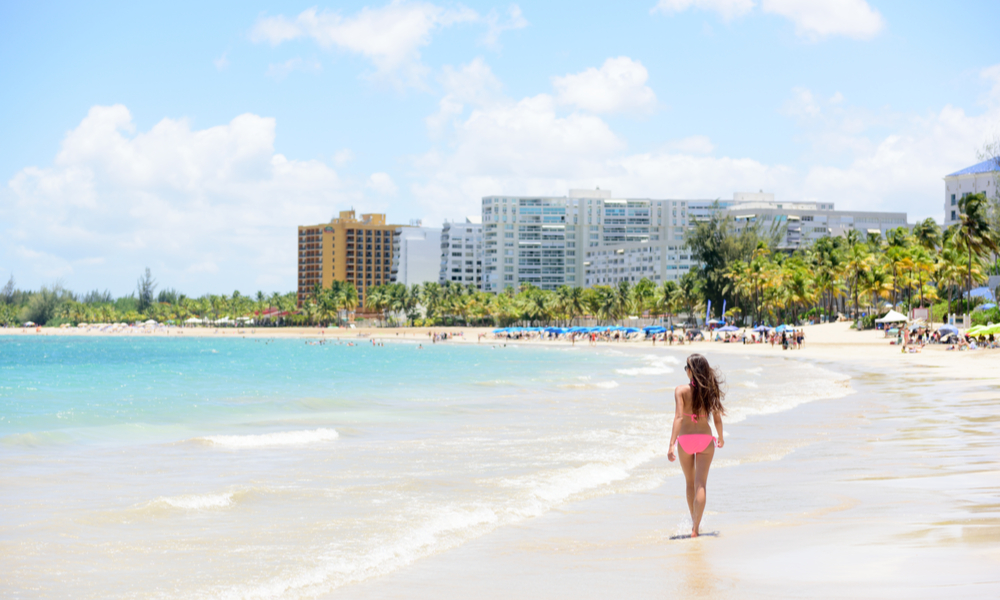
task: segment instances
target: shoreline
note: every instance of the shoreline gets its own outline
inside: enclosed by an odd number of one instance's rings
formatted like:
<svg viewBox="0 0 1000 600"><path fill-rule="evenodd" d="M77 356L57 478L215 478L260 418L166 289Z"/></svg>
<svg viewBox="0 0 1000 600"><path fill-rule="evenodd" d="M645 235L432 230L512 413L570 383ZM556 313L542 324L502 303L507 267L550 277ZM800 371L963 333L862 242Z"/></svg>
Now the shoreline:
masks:
<svg viewBox="0 0 1000 600"><path fill-rule="evenodd" d="M1000 511L994 501L1000 489L996 417L967 414L985 404L990 415L1000 394L1000 352L948 352L942 347L908 355L876 338L846 340L835 334L866 335L847 329L811 342L807 327L805 350L783 351L778 347L707 342L655 348L717 354L780 358L811 363L851 378L852 395L809 402L777 414L757 415L753 423L741 422L734 437L727 428L727 449L756 439L745 430L794 432L801 445L761 463L729 465L724 454L716 455L705 529L719 534L695 540L670 541L687 526L682 473L663 456L651 460L664 474L656 489L614 494L572 502L526 522L510 526L382 576L342 588L322 597L364 599L395 597L404 588L410 598L468 597L507 598L515 595L576 598L619 597L656 598L673 593L695 598L938 598L944 595L995 597L1000 591ZM960 420L978 423L992 443L956 458L932 436L923 436L924 422L949 414L950 406L934 408L933 399L948 397L959 406ZM596 346L637 355L655 353L651 345L605 343ZM769 511L767 506L779 488L793 500L781 510ZM900 398L933 410L935 415L911 414ZM784 476L809 471L803 481L786 481ZM880 448L914 446L912 450L884 453ZM916 385L924 395L909 392Z"/></svg>
<svg viewBox="0 0 1000 600"><path fill-rule="evenodd" d="M650 352L667 350L729 355L772 356L832 361L875 361L887 366L918 365L930 368L948 368L957 378L992 379L1000 380L1000 350L947 351L945 344L928 344L918 353L903 353L878 331L870 330L859 332L851 330L849 322L802 326L806 336L802 349L782 350L778 345L732 343L701 341L669 345L662 342L655 344L647 340L599 341L593 346L584 340L574 344L566 340L509 340L484 337L492 332L493 327L447 327L361 328L356 329L304 327L300 328L175 328L168 330L113 332L85 330L70 328L37 331L20 328L0 329L0 336L29 337L68 337L72 338L109 337L184 339L193 337L231 339L283 339L356 341L402 341L419 343L432 342L433 333L446 333L456 337L436 343L457 344L505 344L535 347L571 347L596 350L609 349ZM998 372L995 376L989 373L991 366Z"/></svg>
<svg viewBox="0 0 1000 600"><path fill-rule="evenodd" d="M531 519L506 526L390 572L341 587L322 597L373 598L399 597L401 589L412 598L528 596L594 598L615 594L646 598L677 592L696 598L891 597L939 597L945 593L993 597L1000 591L995 565L1000 562L1000 510L994 500L1000 493L1000 423L994 405L1000 394L1000 354L994 351L948 352L944 346L928 346L921 354L905 354L875 332L855 332L846 323L807 327L804 349L786 350L766 344L699 342L675 346L638 342L577 343L579 349L627 354L636 358L698 352L715 361L746 359L768 371L788 361L807 363L850 377L853 395L814 400L774 413L758 414L727 427L727 445L714 464L705 531L720 531L720 536L674 543L668 538L682 529L685 510L680 468L658 455L642 466L643 476L659 475L660 485L569 502ZM481 328L423 328L416 330L339 330L317 335L313 327L277 336L265 328L246 338L335 339L342 341L428 342L427 332L464 331L466 337L442 342L449 345L476 344ZM675 372L627 389L667 395L679 375ZM741 447L774 450L766 459L732 463ZM569 341L508 341L514 347L568 349ZM29 332L18 335L64 337L106 337L106 333L60 335ZM771 507L777 489L782 491L783 504ZM206 328L198 338L217 336ZM222 339L242 339L235 331Z"/></svg>

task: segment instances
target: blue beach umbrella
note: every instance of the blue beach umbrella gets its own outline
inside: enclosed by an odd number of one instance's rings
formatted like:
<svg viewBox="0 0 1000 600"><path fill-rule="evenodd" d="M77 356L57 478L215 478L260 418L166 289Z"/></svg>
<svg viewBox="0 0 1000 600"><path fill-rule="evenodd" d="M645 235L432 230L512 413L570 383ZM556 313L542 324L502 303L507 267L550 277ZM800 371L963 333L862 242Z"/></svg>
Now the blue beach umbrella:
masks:
<svg viewBox="0 0 1000 600"><path fill-rule="evenodd" d="M944 325L937 330L939 334L958 334L958 328L952 325Z"/></svg>
<svg viewBox="0 0 1000 600"><path fill-rule="evenodd" d="M734 332L739 331L739 328L735 326L731 325L727 325L718 329L717 331L722 332Z"/></svg>

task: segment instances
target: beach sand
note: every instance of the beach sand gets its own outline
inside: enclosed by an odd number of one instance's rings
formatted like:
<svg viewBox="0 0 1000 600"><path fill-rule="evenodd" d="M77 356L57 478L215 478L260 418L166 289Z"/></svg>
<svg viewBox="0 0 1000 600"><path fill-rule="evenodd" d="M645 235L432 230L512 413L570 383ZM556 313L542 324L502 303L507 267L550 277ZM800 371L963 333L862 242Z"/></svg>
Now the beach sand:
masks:
<svg viewBox="0 0 1000 600"><path fill-rule="evenodd" d="M778 346L701 342L672 347L644 342L577 344L579 351L617 351L678 356L695 351L717 361L744 356L765 365L761 378L787 361L803 361L843 375L853 394L806 403L775 414L756 415L726 429L726 447L716 452L703 531L719 534L694 540L670 540L671 536L690 531L680 467L660 456L643 468L663 482L652 488L571 503L384 575L337 589L330 598L542 597L547 598L663 597L716 598L885 598L1000 598L1000 351L951 352L931 345L918 354L903 354L878 332L855 332L845 322L807 327L804 349L784 351ZM375 329L246 329L241 334L234 330L190 329L181 335L365 339L429 343L428 332L464 332L464 338L445 343L498 343L478 336L489 328ZM102 335L45 330L21 335ZM662 388L666 412L676 372ZM566 345L562 342L518 342L522 344Z"/></svg>

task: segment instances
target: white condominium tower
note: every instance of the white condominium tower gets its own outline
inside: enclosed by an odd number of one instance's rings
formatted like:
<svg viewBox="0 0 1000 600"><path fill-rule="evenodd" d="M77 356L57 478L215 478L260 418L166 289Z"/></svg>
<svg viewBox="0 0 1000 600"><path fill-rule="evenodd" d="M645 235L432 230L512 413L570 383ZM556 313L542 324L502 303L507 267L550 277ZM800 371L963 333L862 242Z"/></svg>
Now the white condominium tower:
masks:
<svg viewBox="0 0 1000 600"><path fill-rule="evenodd" d="M467 217L464 223L452 222L445 222L441 231L440 250L440 268L438 276L438 283L456 283L481 287L483 282L482 256L483 250L483 227L479 217Z"/></svg>
<svg viewBox="0 0 1000 600"><path fill-rule="evenodd" d="M569 195L561 197L526 196L489 196L482 199L482 216L484 231L483 291L495 292L528 283L549 291L563 285L586 287L626 279L637 281L645 276L655 281L671 278L675 279L692 265L685 253L681 253L685 230L689 221L688 202L711 203L706 201L631 199L614 199L610 191L598 190L570 190Z"/></svg>
<svg viewBox="0 0 1000 600"><path fill-rule="evenodd" d="M958 205L960 199L971 194L980 193L986 193L988 198L997 197L1000 193L997 187L1000 182L1000 160L992 158L985 161L945 176L944 226L947 227L959 221L961 211Z"/></svg>
<svg viewBox="0 0 1000 600"><path fill-rule="evenodd" d="M526 283L549 290L565 285L580 287L615 284L621 281L637 282L645 277L657 283L677 279L698 266L685 246L685 233L698 223L721 211L732 216L737 230L756 222L766 230L776 225L785 231L778 247L789 252L822 237L841 235L852 229L884 235L888 229L907 225L905 213L883 213L834 210L833 203L776 201L771 193L736 193L732 200L666 200L613 198L610 191L599 190L571 190L565 197L523 196L489 196L482 198L483 244L483 290L494 293Z"/></svg>

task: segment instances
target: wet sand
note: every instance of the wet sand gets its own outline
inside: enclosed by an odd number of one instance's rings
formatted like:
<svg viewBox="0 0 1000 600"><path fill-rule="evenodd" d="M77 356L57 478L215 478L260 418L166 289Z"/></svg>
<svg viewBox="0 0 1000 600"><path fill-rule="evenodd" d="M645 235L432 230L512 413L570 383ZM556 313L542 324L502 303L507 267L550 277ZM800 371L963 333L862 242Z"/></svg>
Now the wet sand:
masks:
<svg viewBox="0 0 1000 600"><path fill-rule="evenodd" d="M663 484L652 490L582 501L386 575L338 591L337 598L542 597L548 598L665 597L715 598L939 598L944 597L995 598L1000 591L1000 351L947 352L937 347L907 356L874 335L830 327L827 334L808 335L805 351L774 351L780 359L808 361L849 376L855 393L846 397L807 403L785 412L751 418L732 427L724 450L718 450L709 483L709 499L703 530L720 535L693 540L669 540L689 528L680 469L661 457L648 467L662 474ZM704 353L772 354L770 347L704 343L684 347ZM727 458L751 444L755 461L736 465Z"/></svg>

